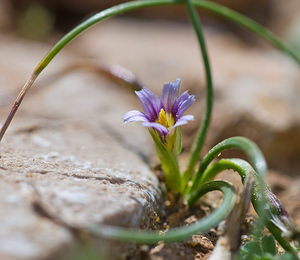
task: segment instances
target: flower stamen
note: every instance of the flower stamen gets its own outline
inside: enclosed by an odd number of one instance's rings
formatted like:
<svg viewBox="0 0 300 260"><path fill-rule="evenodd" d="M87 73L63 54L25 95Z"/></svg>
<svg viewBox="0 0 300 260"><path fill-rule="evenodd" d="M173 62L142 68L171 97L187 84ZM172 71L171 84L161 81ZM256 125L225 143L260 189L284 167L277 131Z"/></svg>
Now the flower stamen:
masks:
<svg viewBox="0 0 300 260"><path fill-rule="evenodd" d="M157 122L162 125L166 127L169 131L174 125L175 121L171 113L166 113L164 109L162 107L159 113L158 120Z"/></svg>

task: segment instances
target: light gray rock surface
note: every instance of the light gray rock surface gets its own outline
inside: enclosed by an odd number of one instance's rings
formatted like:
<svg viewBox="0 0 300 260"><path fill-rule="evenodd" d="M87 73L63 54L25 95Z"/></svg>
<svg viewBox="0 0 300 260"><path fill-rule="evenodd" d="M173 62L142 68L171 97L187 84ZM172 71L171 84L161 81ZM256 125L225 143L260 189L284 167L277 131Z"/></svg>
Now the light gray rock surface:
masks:
<svg viewBox="0 0 300 260"><path fill-rule="evenodd" d="M136 125L123 126L121 117L124 113L133 108L135 99L128 89L122 89L118 86L101 79L96 75L77 71L47 85L42 89L33 89L26 98L0 146L0 259L57 259L67 255L75 240L67 230L38 215L32 208L31 201L35 188L39 193L41 199L53 213L70 223L82 226L104 223L134 228L149 228L153 226L151 222L157 208L157 200L159 196L158 181L149 168L147 162L152 153L152 145L148 137L146 129ZM0 69L2 103L1 116L2 120L8 112L8 105L18 88L14 84L27 80L24 71L33 68L49 47L32 43L9 37L0 39L1 63L6 63ZM50 74L72 62L65 52L49 70ZM119 246L110 252L111 257L121 254L127 248Z"/></svg>

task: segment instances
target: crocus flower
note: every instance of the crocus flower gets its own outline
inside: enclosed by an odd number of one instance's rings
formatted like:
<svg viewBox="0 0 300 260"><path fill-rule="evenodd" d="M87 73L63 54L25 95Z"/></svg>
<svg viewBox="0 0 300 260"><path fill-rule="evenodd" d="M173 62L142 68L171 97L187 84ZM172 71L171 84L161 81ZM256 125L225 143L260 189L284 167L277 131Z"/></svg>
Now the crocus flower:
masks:
<svg viewBox="0 0 300 260"><path fill-rule="evenodd" d="M183 115L184 112L194 103L195 99L195 95L189 95L187 91L184 92L178 97L180 83L180 79L176 79L175 82L170 82L166 83L163 87L162 93L159 99L152 91L145 87L141 90L135 92L143 108L144 112L139 111L135 110L127 112L123 117L124 123L139 121L141 121L143 126L154 129L164 143L166 143L171 135L173 135L173 130L182 125L187 124L189 120L193 120L195 118L191 115Z"/></svg>

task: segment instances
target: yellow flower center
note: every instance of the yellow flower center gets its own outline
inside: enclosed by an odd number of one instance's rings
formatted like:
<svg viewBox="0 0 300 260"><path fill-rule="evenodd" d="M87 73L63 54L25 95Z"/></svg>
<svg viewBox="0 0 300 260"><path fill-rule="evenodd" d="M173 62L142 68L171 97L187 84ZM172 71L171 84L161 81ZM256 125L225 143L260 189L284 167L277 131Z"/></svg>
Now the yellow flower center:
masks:
<svg viewBox="0 0 300 260"><path fill-rule="evenodd" d="M164 126L169 130L174 126L175 121L172 115L173 114L167 113L165 112L163 108L160 111L158 119L158 123L159 123Z"/></svg>

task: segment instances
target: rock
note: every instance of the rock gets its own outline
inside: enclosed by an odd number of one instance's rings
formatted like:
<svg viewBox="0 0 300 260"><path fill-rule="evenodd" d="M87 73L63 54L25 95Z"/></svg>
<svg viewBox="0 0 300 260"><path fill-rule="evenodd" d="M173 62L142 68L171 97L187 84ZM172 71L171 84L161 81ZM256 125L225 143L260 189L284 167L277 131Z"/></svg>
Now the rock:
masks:
<svg viewBox="0 0 300 260"><path fill-rule="evenodd" d="M65 52L49 69L26 98L0 146L0 259L63 259L76 251L76 240L68 230L42 217L33 210L31 202L36 190L40 194L40 198L49 210L69 223L81 226L98 225L102 223L144 229L153 227L152 218L157 207L157 200L160 194L157 180L150 170L146 162L152 154L152 146L146 129L135 125L122 126L121 115L133 108L131 104L135 98L128 89L123 89L91 73L77 72L43 85L51 75L73 61L72 55ZM7 37L1 37L0 45L1 54L6 62L6 67L1 66L0 79L8 82L1 87L7 99L2 105L0 117L3 119L7 115L13 94L20 86L18 81L24 82L30 73L24 71L33 68L50 47ZM117 258L127 250L129 246L98 241L94 249L109 254L109 259ZM40 84L44 88L37 88Z"/></svg>

